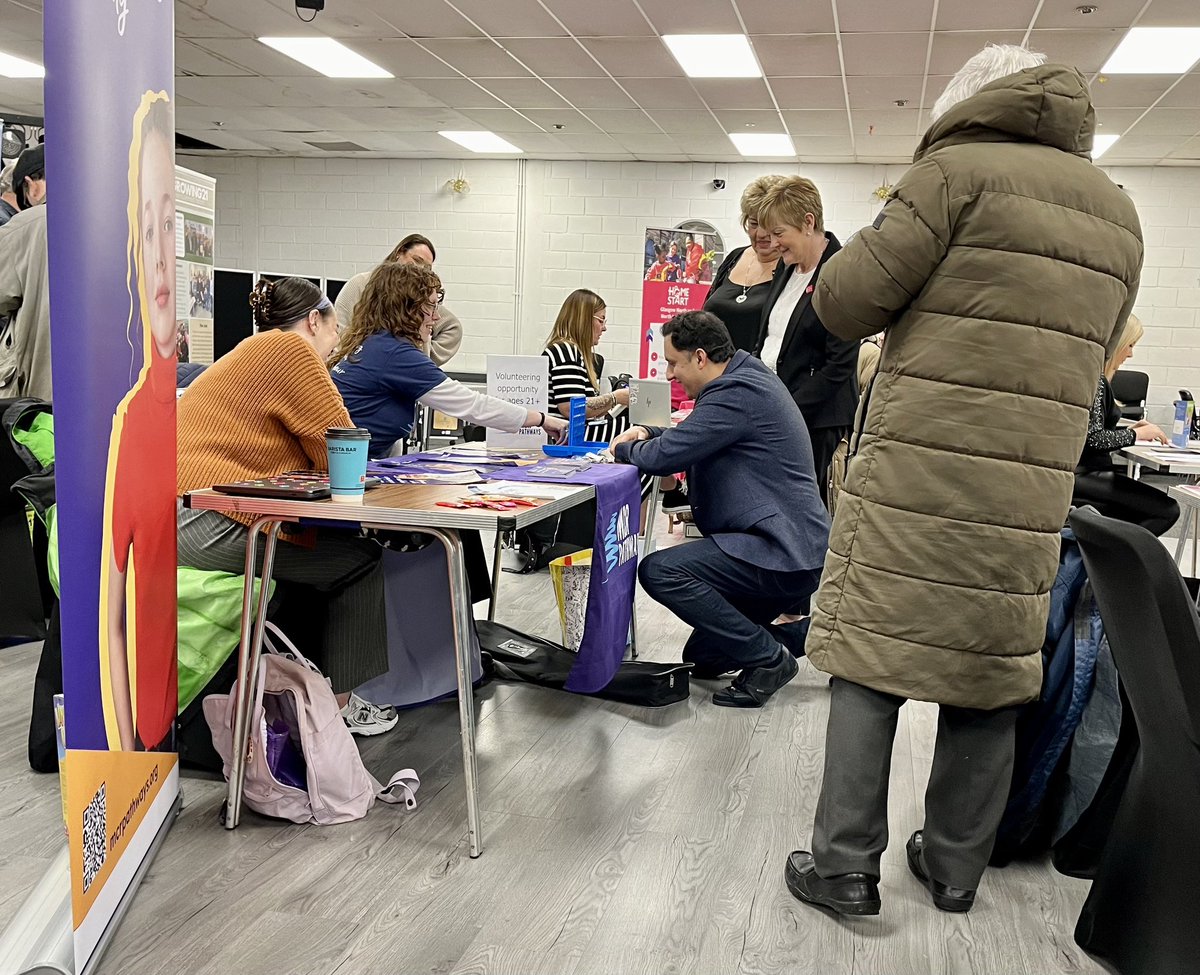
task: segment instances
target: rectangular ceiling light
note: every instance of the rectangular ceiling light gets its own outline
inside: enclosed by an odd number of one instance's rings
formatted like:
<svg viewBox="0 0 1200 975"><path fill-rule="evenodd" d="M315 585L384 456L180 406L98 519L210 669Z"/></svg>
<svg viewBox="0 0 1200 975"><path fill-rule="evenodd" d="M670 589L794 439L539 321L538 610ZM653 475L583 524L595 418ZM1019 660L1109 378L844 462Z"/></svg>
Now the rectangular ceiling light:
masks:
<svg viewBox="0 0 1200 975"><path fill-rule="evenodd" d="M11 78L44 78L45 71L42 65L0 51L0 75Z"/></svg>
<svg viewBox="0 0 1200 975"><path fill-rule="evenodd" d="M786 134L746 133L734 133L728 136L741 155L754 158L769 157L796 157L796 152L790 136Z"/></svg>
<svg viewBox="0 0 1200 975"><path fill-rule="evenodd" d="M1200 59L1200 27L1138 27L1130 29L1101 70L1101 74L1184 74Z"/></svg>
<svg viewBox="0 0 1200 975"><path fill-rule="evenodd" d="M392 74L332 38L320 37L259 37L259 41L270 47L326 76L334 78L393 78Z"/></svg>
<svg viewBox="0 0 1200 975"><path fill-rule="evenodd" d="M762 72L747 37L741 34L663 34L662 39L687 75L693 78L753 78L762 77Z"/></svg>
<svg viewBox="0 0 1200 975"><path fill-rule="evenodd" d="M479 153L497 153L520 154L524 151L513 145L491 131L438 131L439 135L471 151Z"/></svg>
<svg viewBox="0 0 1200 975"><path fill-rule="evenodd" d="M1096 161L1116 143L1120 139L1120 135L1103 134L1105 135L1095 135L1093 139L1093 149L1091 155L1092 160Z"/></svg>

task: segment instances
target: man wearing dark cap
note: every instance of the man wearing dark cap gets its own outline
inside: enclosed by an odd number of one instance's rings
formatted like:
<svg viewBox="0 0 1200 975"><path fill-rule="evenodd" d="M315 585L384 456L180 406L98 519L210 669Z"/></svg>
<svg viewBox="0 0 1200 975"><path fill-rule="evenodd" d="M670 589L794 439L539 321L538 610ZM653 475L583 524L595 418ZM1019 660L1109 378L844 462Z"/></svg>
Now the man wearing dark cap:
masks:
<svg viewBox="0 0 1200 975"><path fill-rule="evenodd" d="M44 152L44 144L25 149L18 159L13 172L13 188L19 210L25 210L46 202L46 188Z"/></svg>
<svg viewBox="0 0 1200 975"><path fill-rule="evenodd" d="M0 398L30 396L48 400L52 399L47 231L46 188L43 145L22 152L13 170L13 189L20 211L0 229Z"/></svg>

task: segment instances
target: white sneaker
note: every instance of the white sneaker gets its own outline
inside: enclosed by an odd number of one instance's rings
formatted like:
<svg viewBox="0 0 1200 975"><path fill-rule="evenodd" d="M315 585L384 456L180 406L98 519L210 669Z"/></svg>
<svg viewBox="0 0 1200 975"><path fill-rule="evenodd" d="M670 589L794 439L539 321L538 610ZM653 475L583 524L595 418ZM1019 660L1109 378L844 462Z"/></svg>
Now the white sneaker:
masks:
<svg viewBox="0 0 1200 975"><path fill-rule="evenodd" d="M393 707L380 707L361 698L352 692L349 701L341 710L341 715L351 733L360 736L375 736L392 730L398 722L398 714Z"/></svg>

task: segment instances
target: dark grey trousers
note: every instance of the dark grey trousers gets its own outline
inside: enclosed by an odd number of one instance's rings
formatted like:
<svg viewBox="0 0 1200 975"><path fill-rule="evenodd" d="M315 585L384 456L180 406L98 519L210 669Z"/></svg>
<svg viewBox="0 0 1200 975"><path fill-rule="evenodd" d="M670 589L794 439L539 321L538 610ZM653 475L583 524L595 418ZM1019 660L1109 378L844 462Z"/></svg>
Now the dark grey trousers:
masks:
<svg viewBox="0 0 1200 975"><path fill-rule="evenodd" d="M940 706L935 751L925 801L924 866L935 880L954 887L976 889L988 861L1008 795L1014 758L1017 708L989 711ZM824 778L816 812L812 850L819 875L826 878L860 872L878 878L880 858L888 842L887 802L892 750L899 710L906 700L835 677L832 688L826 744Z"/></svg>
<svg viewBox="0 0 1200 975"><path fill-rule="evenodd" d="M384 577L380 545L375 541L336 529L317 529L315 547L304 547L281 539L276 547L272 576L277 580L311 587L325 600L323 629L312 659L329 679L336 694L348 691L388 671L386 616L384 610ZM248 527L214 511L193 510L178 506L178 563L198 569L243 574ZM264 537L257 548L257 571L261 575ZM306 640L290 635L309 654Z"/></svg>

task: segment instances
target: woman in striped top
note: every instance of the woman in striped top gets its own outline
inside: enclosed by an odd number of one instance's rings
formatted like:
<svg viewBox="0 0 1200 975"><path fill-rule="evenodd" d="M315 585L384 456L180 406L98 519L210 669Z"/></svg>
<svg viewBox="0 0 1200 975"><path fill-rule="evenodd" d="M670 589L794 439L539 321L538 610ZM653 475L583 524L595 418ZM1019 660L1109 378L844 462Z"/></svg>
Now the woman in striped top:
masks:
<svg viewBox="0 0 1200 975"><path fill-rule="evenodd" d="M599 394L604 358L593 351L606 330L606 304L596 293L586 289L578 289L570 294L561 307L543 353L549 359L549 406L569 418L571 397L585 396L588 420L585 437L588 441L608 443L631 426L628 414L629 390L625 388ZM648 496L652 482L650 475L641 475L643 501ZM668 478L672 483L663 489L670 490L675 480Z"/></svg>

